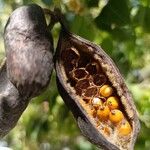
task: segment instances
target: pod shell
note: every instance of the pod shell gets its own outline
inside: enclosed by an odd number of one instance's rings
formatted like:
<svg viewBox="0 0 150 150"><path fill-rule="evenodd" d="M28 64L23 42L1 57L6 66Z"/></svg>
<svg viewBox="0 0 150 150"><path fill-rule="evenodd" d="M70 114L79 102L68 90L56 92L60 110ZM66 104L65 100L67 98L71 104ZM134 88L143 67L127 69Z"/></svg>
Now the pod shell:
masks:
<svg viewBox="0 0 150 150"><path fill-rule="evenodd" d="M4 61L2 65L0 67L0 138L4 137L12 128L14 128L18 120L23 112L26 108L29 102L29 100L28 99L24 99L24 97L21 97L18 91L14 85L10 82L7 76L6 67L6 62Z"/></svg>
<svg viewBox="0 0 150 150"><path fill-rule="evenodd" d="M88 140L100 147L106 150L119 150L119 148L115 145L109 142L97 129L92 123L90 119L84 109L80 104L78 100L80 97L76 95L74 90L70 88L70 84L65 81L65 74L63 68L60 54L67 45L70 45L75 47L79 50L87 51L89 53L96 59L97 59L105 71L106 74L112 84L115 88L117 92L117 93L121 99L121 102L124 107L129 118L132 124L133 131L129 150L133 150L136 139L140 129L140 126L135 106L133 102L132 97L126 85L125 84L123 79L118 69L110 57L105 53L101 47L95 44L76 35L71 33L65 29L62 29L59 39L56 52L55 59L55 66L57 77L57 84L59 92L63 99L66 104L72 112L83 135L88 138Z"/></svg>
<svg viewBox="0 0 150 150"><path fill-rule="evenodd" d="M38 95L46 88L49 83L53 67L53 42L51 34L48 30L45 18L44 13L41 7L35 4L24 6L18 8L12 13L7 22L4 33L4 40L7 60L6 65L7 63L7 75L10 80L15 86L19 91L22 96L30 97L30 98L34 97Z"/></svg>

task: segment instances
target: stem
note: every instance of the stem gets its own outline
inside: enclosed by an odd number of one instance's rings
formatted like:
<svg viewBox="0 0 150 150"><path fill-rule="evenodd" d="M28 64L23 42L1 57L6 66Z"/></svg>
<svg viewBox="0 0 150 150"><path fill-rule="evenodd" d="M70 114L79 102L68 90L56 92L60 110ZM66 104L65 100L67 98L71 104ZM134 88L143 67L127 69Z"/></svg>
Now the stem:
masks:
<svg viewBox="0 0 150 150"><path fill-rule="evenodd" d="M48 23L48 27L51 31L52 29L56 22L57 23L58 22L54 15L54 13L50 10L46 8L43 8L44 13L50 16L51 18L51 20L49 24Z"/></svg>
<svg viewBox="0 0 150 150"><path fill-rule="evenodd" d="M51 30L56 23L59 22L61 25L63 29L63 30L67 31L67 29L65 25L64 26L63 15L61 12L59 8L54 8L54 11L52 11L46 8L43 8L44 13L49 15L51 17L51 21L49 25L48 26L49 29Z"/></svg>

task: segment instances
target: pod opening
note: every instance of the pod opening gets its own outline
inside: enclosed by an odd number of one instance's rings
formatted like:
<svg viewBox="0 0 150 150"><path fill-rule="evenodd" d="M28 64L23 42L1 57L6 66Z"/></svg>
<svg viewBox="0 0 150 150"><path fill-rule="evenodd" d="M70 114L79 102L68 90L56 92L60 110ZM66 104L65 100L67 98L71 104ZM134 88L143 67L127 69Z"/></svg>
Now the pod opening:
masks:
<svg viewBox="0 0 150 150"><path fill-rule="evenodd" d="M99 61L92 55L94 53L89 53L84 50L80 49L76 47L72 46L70 49L66 48L61 51L61 59L67 79L67 81L74 90L76 94L80 97L78 101L84 109L91 121L97 129L110 143L114 144L122 150L129 149L130 145L131 136L133 131L131 122L126 113L125 109L121 103L121 99L117 93L116 89L110 81Z"/></svg>

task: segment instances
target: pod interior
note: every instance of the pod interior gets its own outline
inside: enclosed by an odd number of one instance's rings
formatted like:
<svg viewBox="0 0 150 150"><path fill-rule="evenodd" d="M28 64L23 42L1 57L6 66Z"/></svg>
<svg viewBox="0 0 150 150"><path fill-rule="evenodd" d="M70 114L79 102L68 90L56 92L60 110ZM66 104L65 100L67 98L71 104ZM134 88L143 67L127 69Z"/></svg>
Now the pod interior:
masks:
<svg viewBox="0 0 150 150"><path fill-rule="evenodd" d="M59 52L59 62L61 65L61 72L63 76L65 83L71 92L77 95L77 102L84 110L90 121L97 130L98 132L102 134L105 140L116 146L121 150L132 150L139 128L138 120L136 114L135 107L132 101L132 99L124 82L117 68L111 59L100 47L93 44L88 41L74 35L66 33L65 37L63 33L58 46ZM137 128L134 127L138 124Z"/></svg>

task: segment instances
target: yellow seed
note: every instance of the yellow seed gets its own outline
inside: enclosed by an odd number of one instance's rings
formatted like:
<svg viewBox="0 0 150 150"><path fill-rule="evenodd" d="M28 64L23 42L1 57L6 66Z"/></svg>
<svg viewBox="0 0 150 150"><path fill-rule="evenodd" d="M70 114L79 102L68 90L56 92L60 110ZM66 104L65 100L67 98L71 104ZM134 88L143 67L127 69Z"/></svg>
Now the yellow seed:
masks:
<svg viewBox="0 0 150 150"><path fill-rule="evenodd" d="M123 121L120 126L119 125L118 131L121 136L126 136L130 134L132 130L131 126L128 121Z"/></svg>
<svg viewBox="0 0 150 150"><path fill-rule="evenodd" d="M110 97L109 97L106 102L106 103L111 110L114 109L118 109L119 107L119 105L117 97L112 97L114 96Z"/></svg>
<svg viewBox="0 0 150 150"><path fill-rule="evenodd" d="M113 123L118 123L123 120L124 116L122 112L120 110L116 109L112 110L111 110L109 114L109 120Z"/></svg>
<svg viewBox="0 0 150 150"><path fill-rule="evenodd" d="M97 115L99 119L103 120L107 120L109 116L110 110L108 106L102 105L104 106L100 106L100 107L97 111Z"/></svg>
<svg viewBox="0 0 150 150"><path fill-rule="evenodd" d="M102 100L99 98L96 97L92 99L92 103L93 107L95 107L97 110L101 105L102 107Z"/></svg>
<svg viewBox="0 0 150 150"><path fill-rule="evenodd" d="M100 95L105 96L103 97L108 97L112 95L113 91L112 87L108 85L103 85L100 89Z"/></svg>

